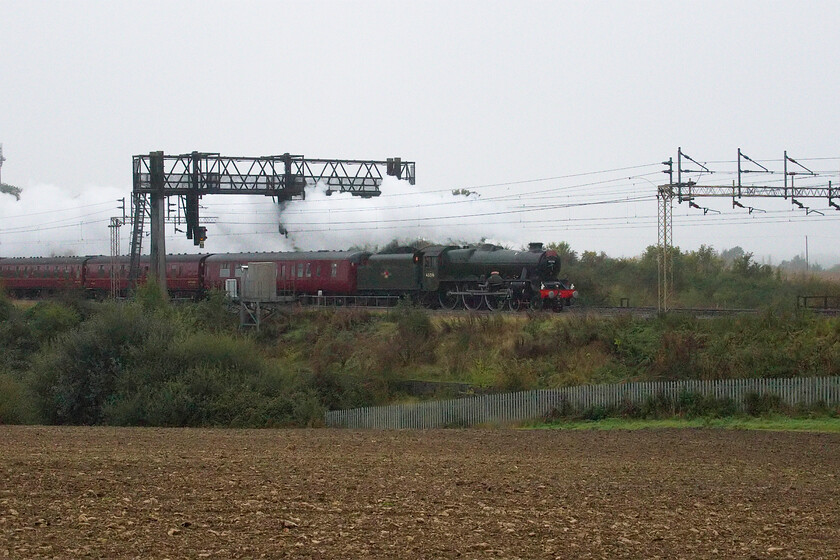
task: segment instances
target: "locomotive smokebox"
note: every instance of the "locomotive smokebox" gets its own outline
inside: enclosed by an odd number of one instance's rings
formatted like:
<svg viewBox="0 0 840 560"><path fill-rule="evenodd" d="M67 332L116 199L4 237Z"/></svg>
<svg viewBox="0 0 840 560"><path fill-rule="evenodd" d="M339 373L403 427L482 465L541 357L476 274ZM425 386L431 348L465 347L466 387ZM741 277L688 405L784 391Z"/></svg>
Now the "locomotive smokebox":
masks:
<svg viewBox="0 0 840 560"><path fill-rule="evenodd" d="M543 244L540 242L532 242L530 243L529 244L529 252L541 252L543 249Z"/></svg>

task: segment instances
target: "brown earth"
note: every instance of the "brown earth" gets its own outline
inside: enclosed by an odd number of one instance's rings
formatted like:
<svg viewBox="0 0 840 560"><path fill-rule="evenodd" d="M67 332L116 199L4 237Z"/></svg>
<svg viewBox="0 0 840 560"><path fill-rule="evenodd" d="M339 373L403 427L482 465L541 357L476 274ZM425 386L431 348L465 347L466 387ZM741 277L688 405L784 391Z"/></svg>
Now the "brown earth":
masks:
<svg viewBox="0 0 840 560"><path fill-rule="evenodd" d="M299 430L270 431L22 427L0 427L0 558L458 558L840 558L840 439L839 435L702 430L619 432L579 432L491 430L449 430L422 432Z"/></svg>

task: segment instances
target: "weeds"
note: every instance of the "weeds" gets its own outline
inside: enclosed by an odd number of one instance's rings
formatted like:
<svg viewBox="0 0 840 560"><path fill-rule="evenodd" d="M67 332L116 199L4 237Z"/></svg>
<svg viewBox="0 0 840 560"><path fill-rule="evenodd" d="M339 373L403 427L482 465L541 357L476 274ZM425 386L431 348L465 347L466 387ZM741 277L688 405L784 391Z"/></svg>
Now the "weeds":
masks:
<svg viewBox="0 0 840 560"><path fill-rule="evenodd" d="M288 311L271 316L259 333L239 334L234 317L219 294L197 304L166 306L151 292L128 304L45 301L24 310L0 303L5 318L0 323L0 422L39 422L77 424L195 425L226 426L318 425L325 410L384 404L402 398L403 381L458 382L485 391L513 391L629 381L747 377L840 375L840 319L769 312L758 315L707 319L668 316L647 320L626 315L607 319L568 314L474 315L440 318L405 303L382 315L361 309ZM673 399L658 395L643 403L588 410L557 410L556 417L604 418L719 417L745 410L747 414L836 414L836 409L801 411L759 394L740 404L688 393Z"/></svg>

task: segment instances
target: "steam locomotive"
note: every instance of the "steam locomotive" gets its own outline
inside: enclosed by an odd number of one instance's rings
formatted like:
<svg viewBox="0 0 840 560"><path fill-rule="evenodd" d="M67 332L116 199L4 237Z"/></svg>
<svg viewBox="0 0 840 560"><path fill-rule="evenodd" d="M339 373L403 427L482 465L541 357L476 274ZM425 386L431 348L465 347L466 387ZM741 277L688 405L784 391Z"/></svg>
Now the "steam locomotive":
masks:
<svg viewBox="0 0 840 560"><path fill-rule="evenodd" d="M277 268L277 292L305 302L314 296L363 300L370 298L391 301L401 298L409 298L429 307L502 310L523 308L561 310L578 296L574 286L559 278L560 261L556 251L544 250L541 243L531 243L527 251L516 251L489 244L470 247L448 246L431 246L421 249L406 247L380 253L357 251L336 251L168 255L166 263L167 287L173 297L201 298L212 289L232 290L240 284L248 262L274 262ZM90 256L86 257L0 258L0 283L15 297L33 297L66 290L79 290L95 297L104 297L114 289L122 295L128 292L129 257ZM147 256L141 262L141 283L148 273L149 261Z"/></svg>

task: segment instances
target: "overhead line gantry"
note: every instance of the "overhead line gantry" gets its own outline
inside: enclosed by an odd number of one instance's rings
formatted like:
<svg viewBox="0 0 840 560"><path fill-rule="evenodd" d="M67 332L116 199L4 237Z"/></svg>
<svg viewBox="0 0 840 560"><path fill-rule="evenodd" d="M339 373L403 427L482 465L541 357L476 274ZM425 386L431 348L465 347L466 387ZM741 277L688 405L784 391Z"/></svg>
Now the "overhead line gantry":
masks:
<svg viewBox="0 0 840 560"><path fill-rule="evenodd" d="M800 199L826 199L829 207L840 211L840 206L837 201L840 194L830 180L824 185L795 186L797 177L820 177L818 174L784 153L782 174L784 178L783 186L772 186L744 185L741 178L745 174L755 173L774 174L778 173L755 161L738 149L737 167L737 182L730 185L700 185L694 180L683 180L683 174L716 173L705 165L685 154L680 147L677 156L677 181L674 182L673 157L661 163L666 166L665 172L669 177L669 184L657 186L658 212L658 311L668 312L673 286L672 240L673 218L673 201L688 202L690 207L701 209L706 213L709 209L700 207L693 200L706 197L731 198L733 207L745 208L740 201L743 197L754 197L790 199L791 203L808 214L821 212L805 206ZM700 169L683 169L683 161L690 161ZM746 162L750 162L760 169L749 169ZM750 213L757 209L750 207Z"/></svg>
<svg viewBox="0 0 840 560"><path fill-rule="evenodd" d="M140 274L140 263L145 217L150 219L150 277L156 278L162 289L166 288L164 230L166 199L170 196L180 196L179 206L185 209L186 237L203 247L207 229L201 225L199 199L204 195L221 194L270 196L278 202L305 198L305 187L310 184L322 183L326 185L328 194L335 192L349 192L356 196L368 198L380 195L379 188L384 177L391 176L415 183L415 163L391 157L383 161L306 158L301 155L288 154L257 157L239 157L223 156L218 153L193 152L179 155L166 155L161 151L133 156L133 170L131 258L129 276L130 285L135 286Z"/></svg>

